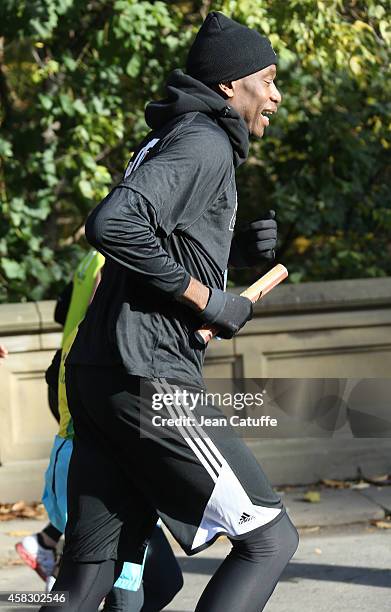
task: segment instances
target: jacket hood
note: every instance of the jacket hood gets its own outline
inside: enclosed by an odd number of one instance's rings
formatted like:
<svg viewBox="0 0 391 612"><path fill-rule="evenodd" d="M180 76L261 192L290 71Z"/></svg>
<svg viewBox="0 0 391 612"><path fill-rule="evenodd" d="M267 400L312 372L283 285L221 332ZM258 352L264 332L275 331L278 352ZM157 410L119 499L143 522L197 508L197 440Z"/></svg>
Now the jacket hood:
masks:
<svg viewBox="0 0 391 612"><path fill-rule="evenodd" d="M219 126L224 129L230 140L233 150L235 167L237 167L247 159L249 146L249 133L246 123L235 109L227 105L227 101L202 82L186 74L182 70L176 69L169 75L166 86L168 96L164 100L148 103L145 112L145 118L148 126L155 130L161 128L168 122L176 117L189 112L199 112L204 113L216 120Z"/></svg>

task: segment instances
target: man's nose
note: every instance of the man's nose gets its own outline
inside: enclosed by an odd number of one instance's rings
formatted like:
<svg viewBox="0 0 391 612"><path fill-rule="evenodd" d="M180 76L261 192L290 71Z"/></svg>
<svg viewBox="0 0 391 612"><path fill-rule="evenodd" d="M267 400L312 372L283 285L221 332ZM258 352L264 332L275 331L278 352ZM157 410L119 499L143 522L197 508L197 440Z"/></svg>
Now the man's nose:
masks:
<svg viewBox="0 0 391 612"><path fill-rule="evenodd" d="M279 104L280 104L282 100L282 96L280 92L277 88L275 84L273 82L273 88L271 92L270 96L273 102L278 105Z"/></svg>

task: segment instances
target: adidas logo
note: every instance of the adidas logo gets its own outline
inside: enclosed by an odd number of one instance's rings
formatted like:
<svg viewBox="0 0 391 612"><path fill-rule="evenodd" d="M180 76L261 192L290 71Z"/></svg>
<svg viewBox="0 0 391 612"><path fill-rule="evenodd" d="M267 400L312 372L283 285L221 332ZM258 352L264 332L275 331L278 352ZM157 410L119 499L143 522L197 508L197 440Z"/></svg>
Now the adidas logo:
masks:
<svg viewBox="0 0 391 612"><path fill-rule="evenodd" d="M250 515L245 512L243 512L241 516L239 521L239 525L243 524L252 520L255 519L255 516Z"/></svg>

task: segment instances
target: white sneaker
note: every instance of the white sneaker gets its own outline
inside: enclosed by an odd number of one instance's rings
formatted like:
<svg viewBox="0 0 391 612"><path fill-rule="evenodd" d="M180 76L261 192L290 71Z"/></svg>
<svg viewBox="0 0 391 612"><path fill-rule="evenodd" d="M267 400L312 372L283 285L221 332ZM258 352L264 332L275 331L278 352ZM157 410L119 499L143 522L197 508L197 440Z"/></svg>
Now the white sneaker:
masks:
<svg viewBox="0 0 391 612"><path fill-rule="evenodd" d="M24 562L38 573L38 574L44 581L52 575L55 564L55 550L42 547L38 541L38 534L32 534L34 535L24 537L22 541L17 543L15 546L16 551Z"/></svg>
<svg viewBox="0 0 391 612"><path fill-rule="evenodd" d="M48 594L52 589L58 576L59 568L62 557L63 556L59 555L56 560L55 566L53 568L52 573L51 575L47 577L45 590Z"/></svg>
<svg viewBox="0 0 391 612"><path fill-rule="evenodd" d="M48 593L50 593L55 583L56 579L56 577L52 575L48 577L47 576L46 583L45 592Z"/></svg>

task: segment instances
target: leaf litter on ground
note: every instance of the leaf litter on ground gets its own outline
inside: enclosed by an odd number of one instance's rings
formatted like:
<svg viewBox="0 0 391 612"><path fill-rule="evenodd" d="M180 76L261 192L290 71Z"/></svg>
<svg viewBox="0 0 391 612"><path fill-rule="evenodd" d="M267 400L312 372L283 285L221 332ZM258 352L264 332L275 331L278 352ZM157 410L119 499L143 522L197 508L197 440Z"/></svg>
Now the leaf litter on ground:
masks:
<svg viewBox="0 0 391 612"><path fill-rule="evenodd" d="M383 519L374 519L370 521L370 524L378 528L379 529L391 529L391 516L387 516Z"/></svg>
<svg viewBox="0 0 391 612"><path fill-rule="evenodd" d="M43 504L39 502L26 503L26 502L22 500L15 503L0 503L0 522L8 521L18 519L32 519L41 520L45 518L46 514Z"/></svg>

